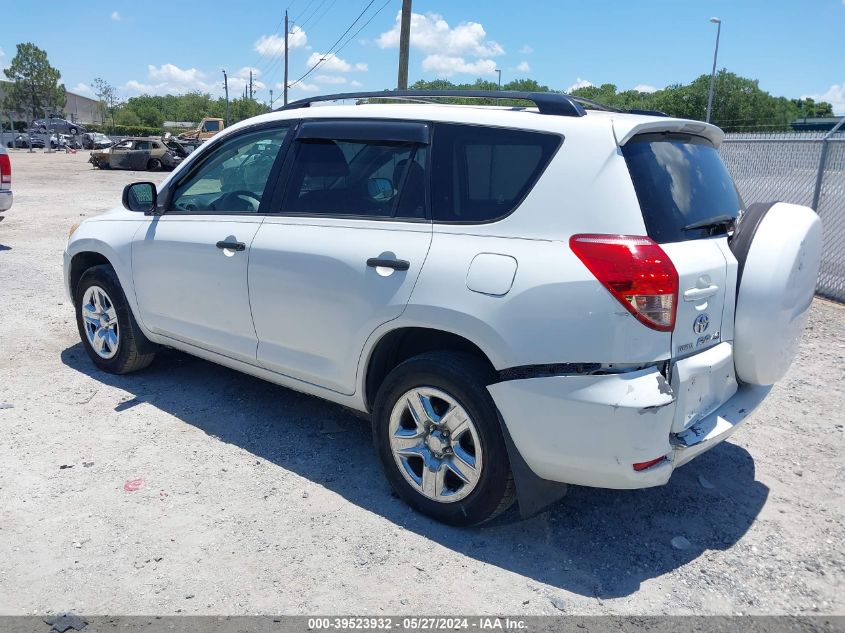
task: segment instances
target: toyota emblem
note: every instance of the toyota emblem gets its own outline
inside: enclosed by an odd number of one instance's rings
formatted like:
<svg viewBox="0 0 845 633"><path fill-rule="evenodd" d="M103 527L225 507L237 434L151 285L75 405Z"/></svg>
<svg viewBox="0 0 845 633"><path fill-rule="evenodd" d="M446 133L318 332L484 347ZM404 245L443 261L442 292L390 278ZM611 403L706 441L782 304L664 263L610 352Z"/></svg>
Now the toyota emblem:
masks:
<svg viewBox="0 0 845 633"><path fill-rule="evenodd" d="M709 324L709 318L707 314L700 314L694 321L693 325L693 329L696 334L701 334L705 332L708 328Z"/></svg>

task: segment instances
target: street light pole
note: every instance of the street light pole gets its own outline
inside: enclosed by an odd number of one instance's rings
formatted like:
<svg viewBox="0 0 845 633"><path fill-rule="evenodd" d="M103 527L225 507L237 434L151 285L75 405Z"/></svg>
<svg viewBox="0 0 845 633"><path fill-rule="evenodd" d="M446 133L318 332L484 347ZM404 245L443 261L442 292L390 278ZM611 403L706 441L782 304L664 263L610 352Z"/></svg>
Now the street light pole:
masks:
<svg viewBox="0 0 845 633"><path fill-rule="evenodd" d="M714 94L716 69L721 26L721 19L717 17L711 17L710 20L711 23L717 24L717 32L715 48L709 88L708 99L706 114L706 122L709 123L711 119L712 105Z"/></svg>

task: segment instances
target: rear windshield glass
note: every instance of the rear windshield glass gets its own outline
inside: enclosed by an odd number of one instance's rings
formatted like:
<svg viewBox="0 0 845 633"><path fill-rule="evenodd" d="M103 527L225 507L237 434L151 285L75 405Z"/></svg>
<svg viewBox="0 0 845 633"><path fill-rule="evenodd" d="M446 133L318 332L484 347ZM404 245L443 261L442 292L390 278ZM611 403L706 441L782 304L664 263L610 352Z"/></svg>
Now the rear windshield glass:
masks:
<svg viewBox="0 0 845 633"><path fill-rule="evenodd" d="M727 232L728 218L736 218L742 207L742 202L730 175L716 150L708 140L697 136L673 134L647 134L635 137L622 148L640 204L648 235L659 243L675 242L704 237ZM712 220L714 225L691 228L697 225L706 224Z"/></svg>

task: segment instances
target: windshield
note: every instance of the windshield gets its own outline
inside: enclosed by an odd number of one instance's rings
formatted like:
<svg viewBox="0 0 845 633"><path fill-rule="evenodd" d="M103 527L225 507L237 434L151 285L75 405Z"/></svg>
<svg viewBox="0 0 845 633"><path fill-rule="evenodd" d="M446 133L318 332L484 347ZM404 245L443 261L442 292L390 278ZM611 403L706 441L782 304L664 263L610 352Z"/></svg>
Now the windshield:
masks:
<svg viewBox="0 0 845 633"><path fill-rule="evenodd" d="M735 219L742 210L743 204L729 173L715 147L706 139L691 135L659 133L638 135L622 148L641 208L648 235L659 243L675 242L706 237L728 230L730 218Z"/></svg>

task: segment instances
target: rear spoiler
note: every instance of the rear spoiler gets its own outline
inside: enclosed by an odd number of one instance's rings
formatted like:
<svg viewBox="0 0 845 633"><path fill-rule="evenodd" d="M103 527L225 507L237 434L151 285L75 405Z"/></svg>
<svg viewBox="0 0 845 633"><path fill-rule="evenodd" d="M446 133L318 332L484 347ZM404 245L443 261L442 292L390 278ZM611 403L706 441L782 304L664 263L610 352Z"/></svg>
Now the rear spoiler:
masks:
<svg viewBox="0 0 845 633"><path fill-rule="evenodd" d="M664 132L675 132L691 134L708 138L718 149L724 138L724 132L719 128L713 125L699 121L667 118L660 118L628 117L613 118L613 130L618 144L621 148L636 135L647 133Z"/></svg>

